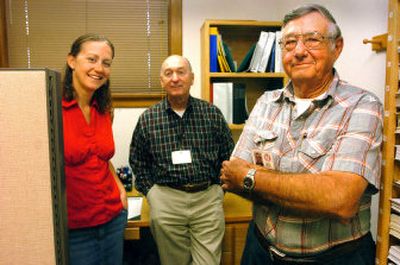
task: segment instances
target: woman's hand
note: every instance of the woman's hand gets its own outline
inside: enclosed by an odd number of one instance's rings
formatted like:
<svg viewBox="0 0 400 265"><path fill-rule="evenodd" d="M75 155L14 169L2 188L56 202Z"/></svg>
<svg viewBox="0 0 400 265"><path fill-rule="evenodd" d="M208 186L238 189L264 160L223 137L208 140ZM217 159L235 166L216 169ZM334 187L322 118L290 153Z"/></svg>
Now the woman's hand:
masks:
<svg viewBox="0 0 400 265"><path fill-rule="evenodd" d="M125 188L122 183L118 176L117 175L115 171L115 169L111 162L109 162L109 167L112 174L115 180L119 190L120 194L120 199L123 206L123 208L127 210L128 208L127 194Z"/></svg>

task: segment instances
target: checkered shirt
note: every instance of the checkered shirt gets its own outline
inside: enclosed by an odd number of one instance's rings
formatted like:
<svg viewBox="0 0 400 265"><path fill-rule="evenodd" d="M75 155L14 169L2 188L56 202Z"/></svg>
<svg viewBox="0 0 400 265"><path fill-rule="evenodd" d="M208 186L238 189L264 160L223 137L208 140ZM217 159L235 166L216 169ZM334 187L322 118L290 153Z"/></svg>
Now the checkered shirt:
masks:
<svg viewBox="0 0 400 265"><path fill-rule="evenodd" d="M264 234L269 242L282 252L294 255L305 255L320 252L340 243L356 239L367 233L370 228L370 212L371 196L378 191L380 180L382 132L382 105L377 97L367 91L348 84L341 80L335 70L334 78L325 96L312 102L309 108L302 115L296 115L296 110L293 92L293 87L291 82L283 89L265 92L258 100L250 115L243 132L232 155L254 163L254 152L258 152L268 154L267 166L281 172L302 173L317 173L327 171L340 171L351 172L362 176L368 181L369 185L362 197L358 212L348 223L342 223L338 220L326 216L305 218L297 215L290 210L274 204L265 204L253 203L253 216L258 227Z"/></svg>
<svg viewBox="0 0 400 265"><path fill-rule="evenodd" d="M177 185L194 184L209 181L220 184L219 176L222 162L229 159L234 146L231 132L220 110L206 101L190 97L188 105L182 118L172 110L166 98L147 110L140 116L132 137L129 160L135 176L135 183L136 189L144 194L155 184L173 184ZM171 155L173 151L190 150L193 163L173 164Z"/></svg>

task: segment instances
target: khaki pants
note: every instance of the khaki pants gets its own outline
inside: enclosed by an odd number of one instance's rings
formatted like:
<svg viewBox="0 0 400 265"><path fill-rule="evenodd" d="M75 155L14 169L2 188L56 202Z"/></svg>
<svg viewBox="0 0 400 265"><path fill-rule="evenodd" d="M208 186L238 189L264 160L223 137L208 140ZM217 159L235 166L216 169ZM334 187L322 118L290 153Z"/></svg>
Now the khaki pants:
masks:
<svg viewBox="0 0 400 265"><path fill-rule="evenodd" d="M150 228L158 248L160 259L162 265L219 265L221 257L221 247L224 234L225 224L223 206L223 191L219 185L212 185L206 190L194 193L189 193L171 188L166 186L154 185L147 194L147 199L150 206Z"/></svg>

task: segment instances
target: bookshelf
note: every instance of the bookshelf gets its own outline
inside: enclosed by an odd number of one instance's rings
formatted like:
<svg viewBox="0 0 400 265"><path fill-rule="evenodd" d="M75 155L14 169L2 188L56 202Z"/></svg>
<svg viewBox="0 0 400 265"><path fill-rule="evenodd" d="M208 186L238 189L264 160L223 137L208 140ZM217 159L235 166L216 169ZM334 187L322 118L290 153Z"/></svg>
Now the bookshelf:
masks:
<svg viewBox="0 0 400 265"><path fill-rule="evenodd" d="M391 214L396 212L391 207L391 198L400 198L400 186L395 183L400 180L400 161L395 159L396 149L396 145L400 144L400 134L397 132L400 125L397 121L400 108L395 102L398 97L399 85L399 50L400 28L400 17L399 6L400 0L389 0L388 29L386 52L386 77L384 107L384 140L382 152L383 160L380 193L378 228L377 239L376 264L383 265L388 264L388 256L390 247L396 245L400 245L400 238L390 231Z"/></svg>
<svg viewBox="0 0 400 265"><path fill-rule="evenodd" d="M281 29L281 22L268 22L244 20L206 20L201 28L201 97L205 100L210 101L211 97L210 92L213 82L224 82L243 83L246 87L246 97L248 110L251 111L257 99L267 89L271 90L281 88L286 82L288 77L283 73L277 73L267 72L263 73L243 72L210 72L210 27L216 27L223 40L228 46L234 61L236 61L239 66L252 46L258 41L261 31L276 31ZM251 216L245 219L235 222L226 223L225 234L223 245L222 260L221 264L240 264L241 255L245 244L247 229ZM234 139L238 139L244 124L230 124ZM251 214L251 204L240 207Z"/></svg>
<svg viewBox="0 0 400 265"><path fill-rule="evenodd" d="M258 41L261 31L278 31L281 27L281 22L267 21L241 20L206 20L201 28L201 77L202 75L201 95L203 99L210 101L213 82L224 82L243 83L246 87L246 98L249 113L255 104L257 99L262 95L264 91L282 88L287 81L287 77L284 73L266 72L262 73L244 72L210 72L210 27L217 27L218 31L221 35L223 40L228 46L231 52L233 59L239 66L252 46ZM230 127L234 135L239 133L244 125L231 124Z"/></svg>

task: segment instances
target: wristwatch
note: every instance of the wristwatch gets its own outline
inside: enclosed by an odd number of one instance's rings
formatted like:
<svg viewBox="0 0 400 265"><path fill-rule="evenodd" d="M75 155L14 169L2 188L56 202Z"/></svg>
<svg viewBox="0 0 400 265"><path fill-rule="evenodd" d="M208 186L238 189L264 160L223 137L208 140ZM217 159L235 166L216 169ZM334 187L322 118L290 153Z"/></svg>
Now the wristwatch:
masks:
<svg viewBox="0 0 400 265"><path fill-rule="evenodd" d="M243 185L244 189L246 192L250 192L253 191L255 185L255 181L254 176L256 172L256 169L252 168L247 172L247 173L243 180Z"/></svg>

